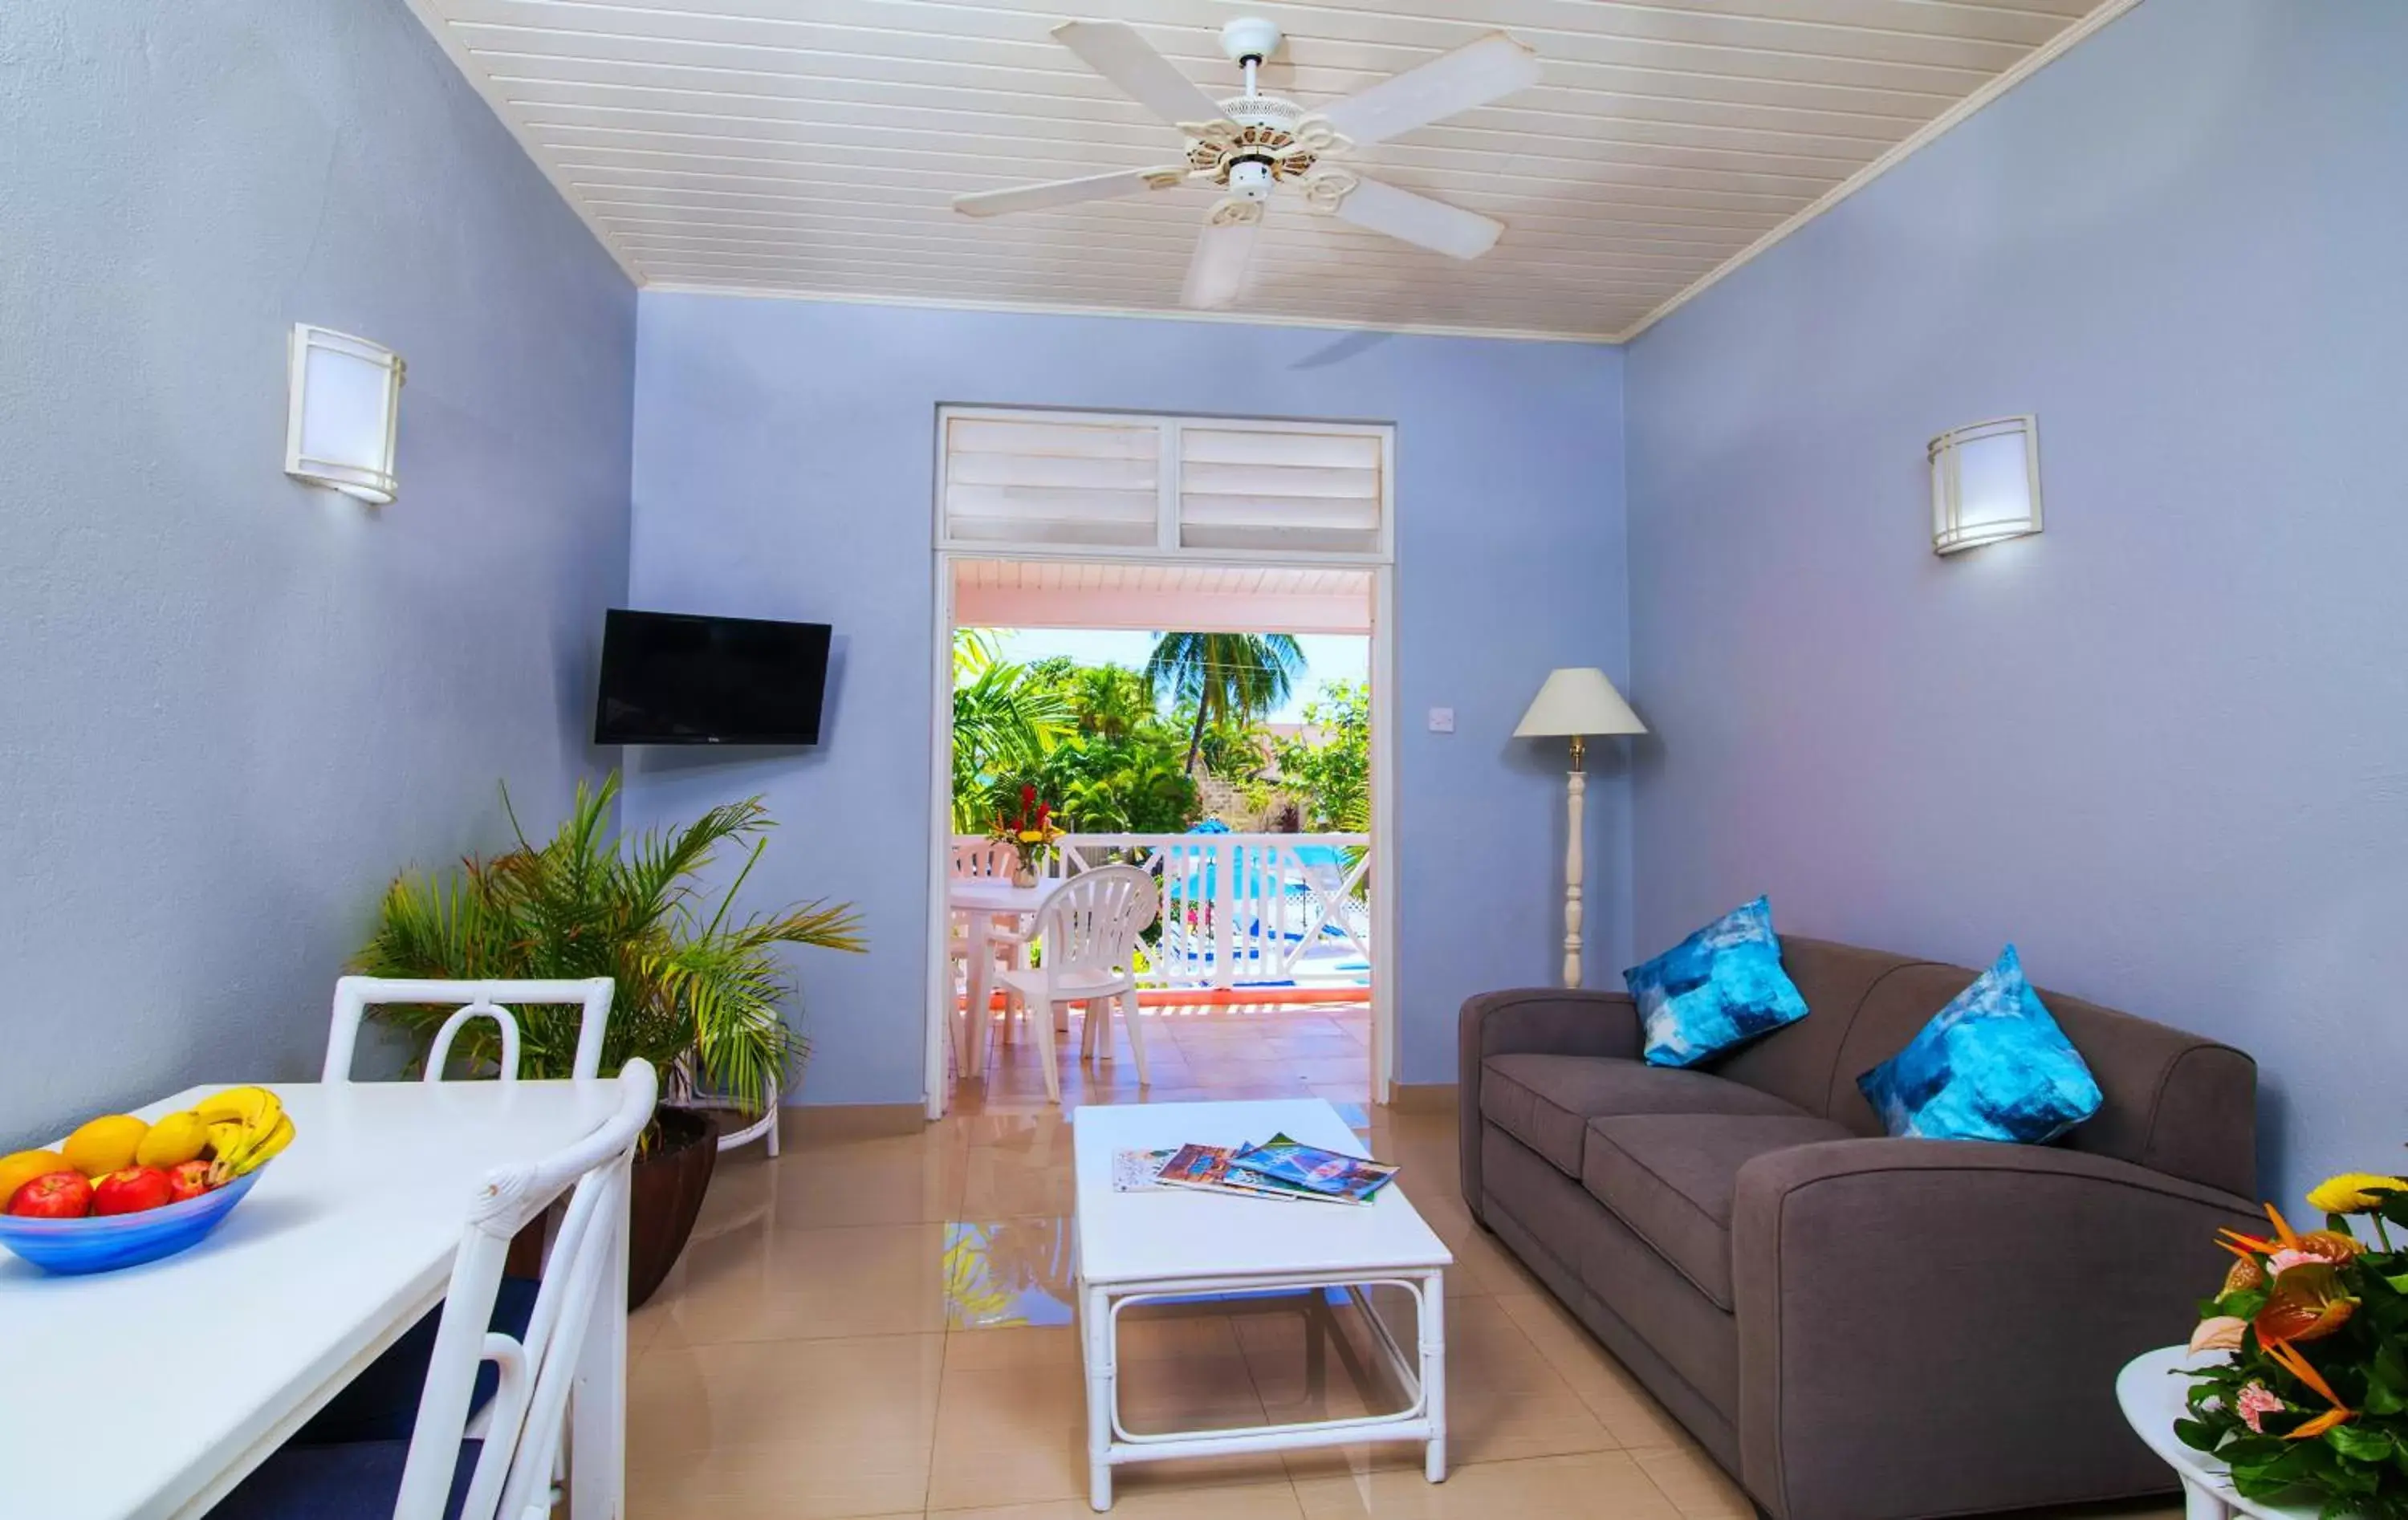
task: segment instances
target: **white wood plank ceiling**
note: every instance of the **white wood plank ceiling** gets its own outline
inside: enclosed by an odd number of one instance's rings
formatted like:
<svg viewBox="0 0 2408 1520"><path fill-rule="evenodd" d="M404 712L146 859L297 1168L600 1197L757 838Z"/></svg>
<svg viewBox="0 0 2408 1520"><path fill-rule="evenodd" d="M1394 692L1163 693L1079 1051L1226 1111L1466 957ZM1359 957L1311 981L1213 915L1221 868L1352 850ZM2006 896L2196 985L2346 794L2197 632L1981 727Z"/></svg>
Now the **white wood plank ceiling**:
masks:
<svg viewBox="0 0 2408 1520"><path fill-rule="evenodd" d="M1262 233L1250 288L1227 315L1241 319L1579 337L1621 337L1980 92L1995 91L2129 0L408 0L450 54L639 284L853 299L1176 313L1195 234L1212 193L1196 188L976 222L950 209L953 194L1178 161L1180 136L1049 36L1065 19L1125 20L1214 97L1239 91L1218 29L1240 15L1269 18L1289 38L1261 82L1310 108L1352 93L1500 26L1538 51L1543 69L1537 87L1362 151L1367 173L1502 220L1508 231L1486 257L1464 264L1276 201Z"/></svg>

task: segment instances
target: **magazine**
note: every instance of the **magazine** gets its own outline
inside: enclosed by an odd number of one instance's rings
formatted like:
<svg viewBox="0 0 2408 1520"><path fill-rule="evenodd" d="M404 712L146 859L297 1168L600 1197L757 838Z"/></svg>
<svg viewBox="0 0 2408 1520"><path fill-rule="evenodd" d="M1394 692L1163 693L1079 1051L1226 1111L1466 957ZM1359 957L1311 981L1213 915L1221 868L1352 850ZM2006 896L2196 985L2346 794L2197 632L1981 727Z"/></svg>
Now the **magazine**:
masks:
<svg viewBox="0 0 2408 1520"><path fill-rule="evenodd" d="M1397 1174L1397 1167L1306 1146L1283 1135L1275 1135L1264 1144L1227 1147L1189 1144L1169 1154L1155 1175L1159 1185L1240 1196L1348 1205L1364 1205Z"/></svg>
<svg viewBox="0 0 2408 1520"><path fill-rule="evenodd" d="M1165 1186L1240 1196L1278 1198L1290 1201L1322 1201L1318 1196L1232 1170L1230 1163L1235 1148L1192 1144L1181 1147L1163 1166L1156 1180Z"/></svg>
<svg viewBox="0 0 2408 1520"><path fill-rule="evenodd" d="M1398 1169L1396 1166L1304 1145L1282 1134L1259 1146L1242 1146L1229 1158L1231 1168L1285 1187L1354 1202L1367 1202L1394 1178Z"/></svg>
<svg viewBox="0 0 2408 1520"><path fill-rule="evenodd" d="M1167 1185L1160 1181L1160 1173L1164 1166L1176 1153L1171 1148L1153 1151L1123 1150L1115 1152L1113 1174L1113 1190L1120 1193L1163 1191Z"/></svg>

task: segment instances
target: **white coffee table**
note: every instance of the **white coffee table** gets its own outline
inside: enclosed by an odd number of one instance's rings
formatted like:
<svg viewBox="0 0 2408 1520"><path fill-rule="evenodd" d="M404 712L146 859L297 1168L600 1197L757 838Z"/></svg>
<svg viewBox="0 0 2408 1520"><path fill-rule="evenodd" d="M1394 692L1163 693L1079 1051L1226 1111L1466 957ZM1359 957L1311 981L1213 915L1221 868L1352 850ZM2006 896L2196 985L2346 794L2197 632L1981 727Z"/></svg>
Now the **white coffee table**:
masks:
<svg viewBox="0 0 2408 1520"><path fill-rule="evenodd" d="M2175 1419L2188 1416L2186 1397L2192 1384L2173 1374L2178 1369L2219 1363L2225 1355L2215 1351L2193 1355L2182 1346L2171 1346L2143 1354L2128 1364L2117 1376L2117 1400L2128 1423L2154 1453L2172 1467L2184 1488L2186 1520L2229 1520L2237 1514L2258 1520L2315 1520L2315 1506L2284 1506L2243 1498L2235 1492L2224 1463L2182 1442L2172 1428Z"/></svg>
<svg viewBox="0 0 2408 1520"><path fill-rule="evenodd" d="M1435 1484L1446 1476L1442 1272L1453 1256L1405 1197L1403 1177L1361 1207L1226 1197L1190 1190L1115 1193L1111 1178L1116 1153L1190 1143L1233 1145L1283 1133L1312 1146L1360 1154L1364 1145L1326 1101L1309 1099L1082 1107L1074 1115L1079 1306L1086 1377L1092 1508L1109 1510L1114 1464L1371 1441L1416 1441L1425 1445L1426 1477ZM1197 1432L1132 1433L1122 1424L1117 1398L1118 1317L1133 1304L1221 1294L1322 1293L1340 1287L1351 1296L1412 1399L1394 1414ZM1364 1289L1389 1285L1412 1295L1416 1309L1418 1355L1407 1354L1374 1310Z"/></svg>

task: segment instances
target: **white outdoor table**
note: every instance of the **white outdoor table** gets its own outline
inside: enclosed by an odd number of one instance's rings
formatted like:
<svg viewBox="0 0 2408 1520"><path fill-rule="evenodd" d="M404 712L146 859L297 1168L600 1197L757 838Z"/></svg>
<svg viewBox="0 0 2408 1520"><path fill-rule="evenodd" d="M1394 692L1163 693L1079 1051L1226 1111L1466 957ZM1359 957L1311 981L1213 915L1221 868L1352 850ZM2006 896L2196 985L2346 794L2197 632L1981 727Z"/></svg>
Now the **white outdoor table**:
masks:
<svg viewBox="0 0 2408 1520"><path fill-rule="evenodd" d="M1033 916L1066 879L1046 877L1030 886L1018 886L1006 879L990 877L950 878L947 894L948 910L965 915L968 934L967 998L957 1046L958 1068L964 1076L982 1074L985 1068L994 957L992 927L996 916Z"/></svg>
<svg viewBox="0 0 2408 1520"><path fill-rule="evenodd" d="M1356 1155L1364 1145L1326 1100L1285 1100L1090 1106L1074 1112L1078 1295L1086 1384L1092 1508L1110 1509L1113 1464L1391 1440L1424 1443L1427 1481L1441 1482L1446 1472L1442 1270L1454 1258L1406 1197L1401 1177L1363 1207L1226 1197L1192 1190L1115 1193L1112 1179L1115 1153L1190 1143L1233 1145L1282 1133L1309 1145ZM1238 1429L1134 1435L1122 1425L1117 1399L1118 1314L1131 1304L1208 1295L1290 1291L1319 1296L1333 1286L1346 1290L1413 1401L1395 1413ZM1416 1299L1418 1355L1405 1353L1362 1290L1372 1285L1399 1287Z"/></svg>
<svg viewBox="0 0 2408 1520"><path fill-rule="evenodd" d="M2186 1379L2172 1375L2176 1368L2212 1365L2222 1360L2223 1353L2203 1353L2195 1357L2180 1345L2144 1353L2127 1365L2117 1377L2116 1395L2125 1417L2153 1452L2173 1468L2185 1492L2186 1520L2228 1520L2238 1514L2259 1520L2316 1520L2315 1506L2281 1506L2242 1498L2233 1489L2225 1464L2182 1442L2173 1431L2173 1421L2187 1416L2186 1397L2191 1385Z"/></svg>
<svg viewBox="0 0 2408 1520"><path fill-rule="evenodd" d="M151 1520L201 1515L442 1298L477 1189L489 1170L531 1162L581 1139L616 1110L619 1083L595 1082L270 1083L296 1125L296 1138L219 1228L194 1249L157 1262L89 1277L50 1276L0 1251L0 1515L54 1520ZM618 1520L624 1503L624 1308L601 1314L580 1369L571 1513L580 1520ZM188 1107L230 1083L209 1083L137 1111L147 1118Z"/></svg>

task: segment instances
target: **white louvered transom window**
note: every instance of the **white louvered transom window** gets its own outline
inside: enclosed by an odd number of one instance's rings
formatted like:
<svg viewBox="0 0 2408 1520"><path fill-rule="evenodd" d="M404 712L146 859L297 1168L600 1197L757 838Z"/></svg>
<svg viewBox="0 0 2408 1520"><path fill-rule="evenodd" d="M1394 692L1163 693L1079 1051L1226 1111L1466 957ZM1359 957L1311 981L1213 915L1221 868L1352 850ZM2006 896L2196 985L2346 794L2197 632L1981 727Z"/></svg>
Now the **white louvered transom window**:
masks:
<svg viewBox="0 0 2408 1520"><path fill-rule="evenodd" d="M1389 548L1392 430L1384 425L945 408L940 410L939 540L947 548L1192 552L1199 557L1387 559Z"/></svg>

